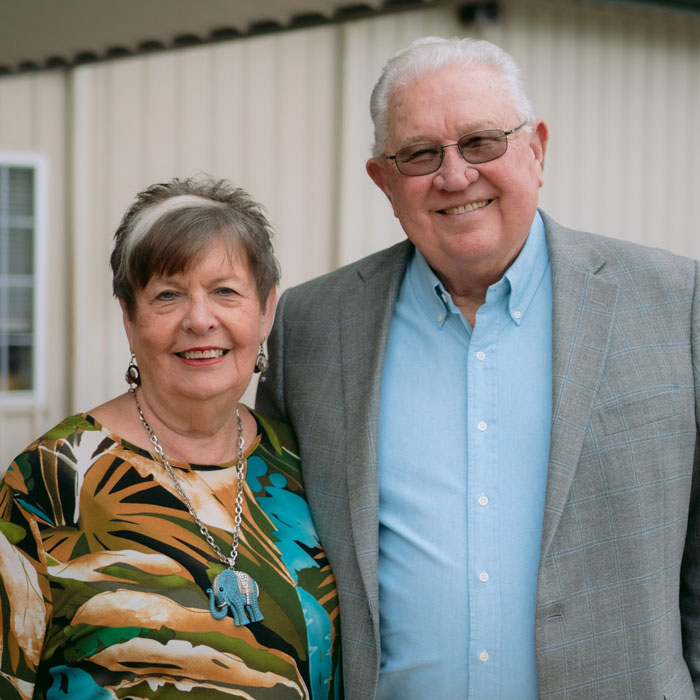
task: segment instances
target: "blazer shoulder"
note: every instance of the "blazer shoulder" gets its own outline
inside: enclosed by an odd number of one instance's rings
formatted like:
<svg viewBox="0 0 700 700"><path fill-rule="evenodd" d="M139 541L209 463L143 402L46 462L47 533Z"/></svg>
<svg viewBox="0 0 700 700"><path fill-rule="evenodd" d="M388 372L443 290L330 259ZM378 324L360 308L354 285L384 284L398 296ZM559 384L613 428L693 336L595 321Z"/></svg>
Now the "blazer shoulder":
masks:
<svg viewBox="0 0 700 700"><path fill-rule="evenodd" d="M346 293L360 285L371 283L377 279L381 280L398 274L402 275L413 249L412 243L406 240L361 259L303 283L287 289L284 293L286 303L295 302L309 303L318 298L325 299Z"/></svg>
<svg viewBox="0 0 700 700"><path fill-rule="evenodd" d="M658 274L663 277L678 277L687 281L694 281L698 262L690 258L676 254L664 249L648 246L603 235L571 229L560 225L543 212L541 212L544 219L548 245L553 265L563 265L588 270L604 277L618 277L636 272L642 277Z"/></svg>

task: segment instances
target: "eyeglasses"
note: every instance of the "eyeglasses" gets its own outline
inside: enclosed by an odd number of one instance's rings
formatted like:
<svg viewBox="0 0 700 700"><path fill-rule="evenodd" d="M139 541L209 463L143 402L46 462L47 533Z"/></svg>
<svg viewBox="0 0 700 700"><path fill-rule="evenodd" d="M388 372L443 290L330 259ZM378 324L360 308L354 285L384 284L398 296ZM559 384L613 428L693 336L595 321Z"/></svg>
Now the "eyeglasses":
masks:
<svg viewBox="0 0 700 700"><path fill-rule="evenodd" d="M382 158L394 160L397 168L402 174L410 176L419 176L434 173L441 167L445 148L456 146L460 154L468 163L475 164L485 163L496 159L506 153L508 144L507 136L514 133L527 124L526 121L513 129L506 131L499 129L492 129L471 133L463 136L455 143L442 146L436 143L419 143L401 149L393 155L383 155Z"/></svg>

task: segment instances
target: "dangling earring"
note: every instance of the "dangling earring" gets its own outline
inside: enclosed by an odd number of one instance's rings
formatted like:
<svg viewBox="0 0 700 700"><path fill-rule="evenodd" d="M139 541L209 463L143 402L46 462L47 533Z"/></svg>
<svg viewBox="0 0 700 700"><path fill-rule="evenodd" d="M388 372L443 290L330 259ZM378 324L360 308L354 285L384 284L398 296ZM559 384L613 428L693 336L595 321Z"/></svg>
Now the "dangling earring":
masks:
<svg viewBox="0 0 700 700"><path fill-rule="evenodd" d="M260 382L264 382L265 378L264 374L268 368L268 359L265 353L265 351L262 341L259 347L259 351L255 362L254 373L261 373Z"/></svg>
<svg viewBox="0 0 700 700"><path fill-rule="evenodd" d="M130 390L134 390L136 386L141 386L141 380L140 373L135 356L132 352L131 357L125 374L125 378Z"/></svg>

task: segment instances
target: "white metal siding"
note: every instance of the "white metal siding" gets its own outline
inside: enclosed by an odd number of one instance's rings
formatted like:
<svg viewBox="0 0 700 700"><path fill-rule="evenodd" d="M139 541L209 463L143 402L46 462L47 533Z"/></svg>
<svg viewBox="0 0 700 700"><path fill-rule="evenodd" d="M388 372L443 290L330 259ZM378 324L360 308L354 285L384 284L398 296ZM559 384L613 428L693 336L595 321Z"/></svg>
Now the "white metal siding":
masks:
<svg viewBox="0 0 700 700"><path fill-rule="evenodd" d="M75 73L73 88L77 116L74 133L77 181L73 206L79 213L75 233L79 266L87 272L76 283L76 299L83 311L76 316L76 337L82 338L75 351L75 381L75 408L91 406L124 389L123 372L128 356L119 307L111 297L111 282L107 266L114 228L136 192L151 183L204 172L227 178L246 189L266 206L277 233L275 246L283 267L283 285L295 284L333 267L337 124L337 26L248 39L225 44L80 68Z"/></svg>
<svg viewBox="0 0 700 700"><path fill-rule="evenodd" d="M536 111L551 127L540 204L562 224L670 250L700 259L700 137L696 136L700 113L700 15L578 2L520 0L504 3L500 22L459 26L450 11L434 10L348 24L345 29L346 62L360 62L364 73L346 86L344 143L348 145L340 166L342 179L340 209L340 262L349 262L402 236L379 192L364 173L363 164L369 149L370 131L366 101L381 64L394 51L412 39L425 34L471 36L491 40L509 51L519 64Z"/></svg>
<svg viewBox="0 0 700 700"><path fill-rule="evenodd" d="M44 73L25 77L11 77L0 80L0 151L22 154L38 154L47 164L48 188L47 201L43 203L47 217L46 246L41 252L44 264L37 270L37 274L44 273L36 291L44 294L48 307L43 315L45 326L38 334L47 340L38 351L39 379L42 386L37 387L37 400L30 405L22 407L0 407L0 475L14 454L67 413L70 403L70 377L67 369L71 338L70 329L70 279L73 271L67 246L68 240L65 227L65 105L67 98L64 75L57 73Z"/></svg>
<svg viewBox="0 0 700 700"><path fill-rule="evenodd" d="M568 5L549 3L533 12L526 3L511 3L503 42L521 63L536 109L548 121L551 131L541 204L562 223L700 258L700 139L695 137L700 113L700 15L593 5L579 2Z"/></svg>
<svg viewBox="0 0 700 700"><path fill-rule="evenodd" d="M52 74L0 79L0 148L40 148L52 154L52 215L63 221L62 198L72 192L69 215L75 264L72 327L59 291L51 303L52 391L58 403L71 401L70 410L84 410L124 390L123 375L128 356L118 305L112 298L108 263L112 232L136 191L156 181L203 172L231 179L264 203L277 232L276 247L283 269L283 288L391 244L403 235L385 199L364 172L373 136L368 111L369 94L383 62L399 47L422 34L475 36L490 39L511 52L520 64L538 114L548 121L551 131L541 203L561 223L665 248L700 259L700 148L696 130L700 109L700 15L564 0L511 0L503 3L500 22L459 25L455 8L435 8L227 42L221 44L81 67L71 72L67 92L58 76ZM6 459L39 430L37 419L2 416L0 458ZM62 229L56 224L50 253L53 276L66 267ZM73 168L60 179L63 130L71 135ZM73 350L69 389L60 370L68 348ZM62 119L69 94L72 122Z"/></svg>

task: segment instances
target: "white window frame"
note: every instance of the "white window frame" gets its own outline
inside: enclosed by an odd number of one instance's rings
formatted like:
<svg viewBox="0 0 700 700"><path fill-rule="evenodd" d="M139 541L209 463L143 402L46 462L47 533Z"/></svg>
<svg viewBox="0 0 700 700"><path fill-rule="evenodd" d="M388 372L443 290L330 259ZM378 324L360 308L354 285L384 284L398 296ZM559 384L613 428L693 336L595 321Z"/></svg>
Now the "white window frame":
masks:
<svg viewBox="0 0 700 700"><path fill-rule="evenodd" d="M47 188L48 166L46 157L41 153L0 151L0 167L30 167L34 169L34 265L33 324L32 389L12 391L0 389L0 408L23 408L44 406L46 387L46 370L47 336L46 329L47 281L46 276L48 265L47 232L48 186Z"/></svg>

